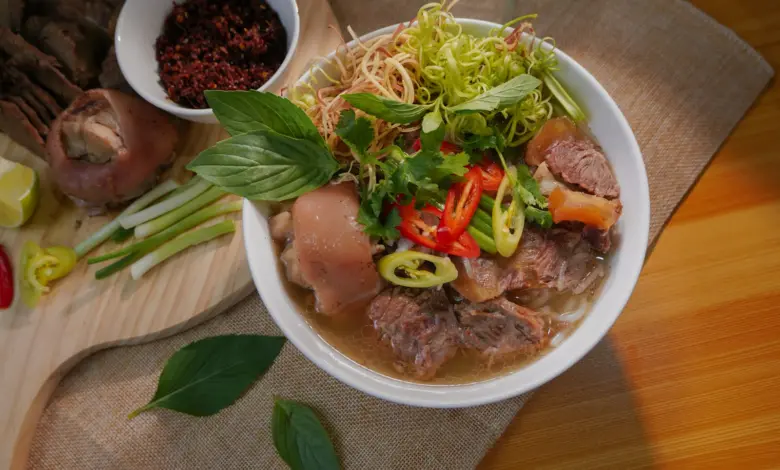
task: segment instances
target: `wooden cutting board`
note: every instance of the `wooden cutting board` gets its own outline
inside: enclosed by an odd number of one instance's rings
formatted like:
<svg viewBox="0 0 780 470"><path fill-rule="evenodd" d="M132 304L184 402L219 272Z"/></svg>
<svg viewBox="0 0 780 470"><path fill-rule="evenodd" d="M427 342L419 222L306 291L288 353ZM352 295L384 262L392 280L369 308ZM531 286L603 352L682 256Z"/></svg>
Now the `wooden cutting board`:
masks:
<svg viewBox="0 0 780 470"><path fill-rule="evenodd" d="M254 289L245 256L240 226L236 233L190 249L151 271L139 281L132 281L127 270L106 280L94 280L96 268L81 261L70 275L57 283L34 310L24 307L18 299L9 310L0 311L0 469L24 467L37 422L52 392L63 375L83 358L99 350L113 346L146 342L179 332L224 311ZM47 164L0 132L0 156L35 168L41 180L41 201L32 219L21 229L0 229L0 240L17 266L21 245L29 239L43 246L59 245L74 246L108 221L110 217L90 217L53 190ZM290 66L285 82L289 83L304 72L312 60L335 49L340 41L337 33L328 27L337 23L326 0L298 0L301 19L301 35L296 55ZM219 126L183 123L177 162L179 167L225 135ZM97 253L112 250L117 246L108 241ZM237 221L241 214L233 214Z"/></svg>

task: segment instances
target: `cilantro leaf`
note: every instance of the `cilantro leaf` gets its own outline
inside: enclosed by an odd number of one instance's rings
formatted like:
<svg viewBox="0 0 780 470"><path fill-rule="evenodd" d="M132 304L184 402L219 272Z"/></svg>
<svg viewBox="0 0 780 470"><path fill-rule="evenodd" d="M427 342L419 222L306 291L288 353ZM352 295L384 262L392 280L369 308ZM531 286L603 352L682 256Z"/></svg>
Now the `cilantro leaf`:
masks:
<svg viewBox="0 0 780 470"><path fill-rule="evenodd" d="M446 156L436 169L432 173L431 177L435 182L440 182L448 177L455 176L460 177L466 174L470 170L466 167L470 162L469 156L464 151L459 153Z"/></svg>
<svg viewBox="0 0 780 470"><path fill-rule="evenodd" d="M541 193L537 182L530 173L529 167L520 163L517 167L517 178L518 190L522 199L525 204L543 209L547 207L547 200Z"/></svg>
<svg viewBox="0 0 780 470"><path fill-rule="evenodd" d="M530 206L526 206L525 211L524 211L526 219L533 222L537 224L543 228L547 229L551 227L553 223L551 213L547 210L538 209L538 208Z"/></svg>
<svg viewBox="0 0 780 470"><path fill-rule="evenodd" d="M368 236L373 236L387 240L393 240L399 238L400 234L396 228L402 221L397 208L393 208L382 223L381 213L374 213L370 199L367 204L365 202L361 204L358 214L357 221L364 226L363 230Z"/></svg>
<svg viewBox="0 0 780 470"><path fill-rule="evenodd" d="M351 109L342 111L335 132L350 148L359 158L362 163L369 163L367 152L370 145L374 137L374 131L371 123L367 118L363 117L357 118L354 110Z"/></svg>
<svg viewBox="0 0 780 470"><path fill-rule="evenodd" d="M469 153L473 153L479 150L485 150L494 149L500 151L504 150L506 142L502 134L495 128L492 135L477 135L473 134L465 138L462 146L464 150Z"/></svg>

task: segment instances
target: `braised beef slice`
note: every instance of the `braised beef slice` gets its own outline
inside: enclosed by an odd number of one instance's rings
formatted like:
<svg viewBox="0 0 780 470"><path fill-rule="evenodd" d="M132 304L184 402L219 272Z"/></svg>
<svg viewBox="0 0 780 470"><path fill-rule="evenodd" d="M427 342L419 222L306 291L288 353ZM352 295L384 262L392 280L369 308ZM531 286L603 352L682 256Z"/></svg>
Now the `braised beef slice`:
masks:
<svg viewBox="0 0 780 470"><path fill-rule="evenodd" d="M544 231L539 229L527 227L524 231L520 245L515 253L507 259L489 257L485 255L475 260L455 260L459 273L458 279L451 284L459 293L472 302L480 302L498 297L505 291L540 288L553 288L560 292L582 292L603 273L600 260L589 242L585 240L579 231L556 228Z"/></svg>
<svg viewBox="0 0 780 470"><path fill-rule="evenodd" d="M579 129L575 123L566 117L559 117L548 120L528 143L526 148L525 161L528 165L541 166L546 162L551 172L567 183L578 187L587 192L601 197L614 198L619 197L620 189L606 158L593 140Z"/></svg>
<svg viewBox="0 0 780 470"><path fill-rule="evenodd" d="M115 0L30 0L31 10L41 14L76 22L83 26L101 35L107 41L113 37L116 18L123 2Z"/></svg>
<svg viewBox="0 0 780 470"><path fill-rule="evenodd" d="M616 198L620 196L620 188L602 151L589 141L582 140L580 141L566 141L555 144L550 148L546 161L551 171L565 181L599 197Z"/></svg>
<svg viewBox="0 0 780 470"><path fill-rule="evenodd" d="M602 274L602 267L599 259L589 243L578 232L559 228L554 228L547 231L528 229L524 231L521 245L514 255L506 261L504 282L507 290L547 287L554 288L561 292L569 291L575 293L579 293L584 290L583 283L592 283L594 279L589 276L593 273Z"/></svg>
<svg viewBox="0 0 780 470"><path fill-rule="evenodd" d="M503 297L487 302L473 304L468 302L454 307L461 326L460 333L461 341L464 347L477 350L491 360L518 354L532 354L537 352L543 347L545 340L543 319L537 312L514 303Z"/></svg>
<svg viewBox="0 0 780 470"><path fill-rule="evenodd" d="M82 93L81 89L68 80L58 69L59 65L55 58L42 52L27 42L20 36L15 34L8 29L0 27L0 50L7 57L5 61L7 65L15 67L44 87L58 100L60 105L66 106Z"/></svg>
<svg viewBox="0 0 780 470"><path fill-rule="evenodd" d="M501 295L505 290L504 271L496 259L485 254L481 257L473 259L454 258L453 261L457 268L459 275L451 284L462 296L473 302L481 302L495 298Z"/></svg>
<svg viewBox="0 0 780 470"><path fill-rule="evenodd" d="M459 342L459 331L457 321L447 298L442 290L393 288L384 291L371 302L369 309L369 316L381 340L390 346L398 360L396 366L401 373L409 373L422 380L432 378L440 367L454 356L457 351Z"/></svg>
<svg viewBox="0 0 780 470"><path fill-rule="evenodd" d="M9 101L0 100L0 131L4 132L13 140L22 145L42 158L45 156L44 143L43 139L24 113L17 105Z"/></svg>
<svg viewBox="0 0 780 470"><path fill-rule="evenodd" d="M118 89L125 91L130 90L129 84L126 81L122 73L118 63L114 46L112 45L101 65L101 72L99 76L100 87Z"/></svg>
<svg viewBox="0 0 780 470"><path fill-rule="evenodd" d="M7 98L7 100L17 105L27 117L30 122L40 135L45 138L49 130L48 126L42 122L36 111L22 98L17 96L11 96Z"/></svg>
<svg viewBox="0 0 780 470"><path fill-rule="evenodd" d="M0 26L4 26L9 28L14 31L20 31L24 10L24 0L4 0L2 3L6 5L0 5Z"/></svg>
<svg viewBox="0 0 780 470"><path fill-rule="evenodd" d="M608 253L610 251L612 242L611 235L609 230L604 230L589 226L585 226L582 230L582 237L598 252L604 254Z"/></svg>
<svg viewBox="0 0 780 470"><path fill-rule="evenodd" d="M95 80L99 72L98 62L103 51L88 36L77 23L65 21L54 21L48 18L36 17L31 17L25 22L26 37L36 43L43 51L52 55L63 64L69 78L77 85L81 87L87 87Z"/></svg>
<svg viewBox="0 0 780 470"><path fill-rule="evenodd" d="M38 102L42 104L45 110L36 109L41 116L47 114L53 118L61 113L63 109L51 95L45 90L33 82L23 73L15 67L7 67L4 72L14 83L13 87L26 97L31 95Z"/></svg>

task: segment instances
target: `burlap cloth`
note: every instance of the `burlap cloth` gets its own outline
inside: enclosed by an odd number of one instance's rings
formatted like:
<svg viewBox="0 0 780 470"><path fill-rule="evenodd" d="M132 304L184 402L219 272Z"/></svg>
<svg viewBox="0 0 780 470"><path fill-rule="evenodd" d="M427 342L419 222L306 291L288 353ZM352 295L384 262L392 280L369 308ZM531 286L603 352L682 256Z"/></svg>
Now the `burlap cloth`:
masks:
<svg viewBox="0 0 780 470"><path fill-rule="evenodd" d="M527 400L527 395L493 405L461 410L425 410L396 405L373 398L339 383L309 362L292 345L288 345L271 369L237 404L210 418L195 418L163 410L146 413L129 422L125 414L151 398L164 361L180 347L199 338L228 333L280 333L255 293L228 312L188 332L146 345L119 348L99 353L82 362L60 383L37 428L29 463L31 468L65 469L143 468L148 469L219 468L285 468L271 444L270 419L274 394L305 402L317 409L333 436L345 466L352 469L473 469ZM663 225L712 156L773 75L773 71L759 55L735 35L687 3L675 0L527 0L521 1L475 0L462 2L457 8L459 15L502 21L527 12L538 12L537 32L555 37L558 44L597 77L621 107L636 133L648 170L652 201L651 241L655 240ZM417 2L339 0L332 5L342 25L351 24L359 33L413 17Z"/></svg>

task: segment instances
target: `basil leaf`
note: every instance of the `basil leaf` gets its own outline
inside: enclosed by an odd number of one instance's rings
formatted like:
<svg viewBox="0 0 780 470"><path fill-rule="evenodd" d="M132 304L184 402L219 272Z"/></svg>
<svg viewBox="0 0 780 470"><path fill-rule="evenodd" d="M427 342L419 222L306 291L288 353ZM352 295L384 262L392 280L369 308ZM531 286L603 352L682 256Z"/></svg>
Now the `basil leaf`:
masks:
<svg viewBox="0 0 780 470"><path fill-rule="evenodd" d="M272 93L252 91L229 91L207 90L205 95L209 105L212 109L220 123L233 136L260 130L270 130L286 136L312 141L326 147L324 140L311 120L304 111L288 100Z"/></svg>
<svg viewBox="0 0 780 470"><path fill-rule="evenodd" d="M526 206L524 211L526 219L533 222L546 229L550 228L552 226L553 222L551 214L548 210L539 209L535 207L530 206Z"/></svg>
<svg viewBox="0 0 780 470"><path fill-rule="evenodd" d="M449 108L449 111L457 113L488 112L507 107L512 105L523 99L543 82L529 74L522 74L502 84L497 86L474 98L466 102L456 106Z"/></svg>
<svg viewBox="0 0 780 470"><path fill-rule="evenodd" d="M408 124L420 120L430 107L429 105L418 105L405 103L398 101L385 98L370 93L342 94L343 98L354 107L363 111L370 115L377 117L391 123Z"/></svg>
<svg viewBox="0 0 780 470"><path fill-rule="evenodd" d="M353 109L342 111L335 132L352 150L360 159L364 163L368 163L366 156L368 149L374 138L374 131L370 121L364 117L357 118Z"/></svg>
<svg viewBox="0 0 780 470"><path fill-rule="evenodd" d="M421 150L432 151L439 151L439 150L444 139L445 131L442 117L438 110L434 110L434 111L427 113L422 120L422 131L420 136L421 146Z"/></svg>
<svg viewBox="0 0 780 470"><path fill-rule="evenodd" d="M242 393L269 368L279 353L285 342L285 337L251 335L227 335L203 339L185 346L168 359L160 376L156 392L149 403L130 413L129 418L133 418L142 412L157 408L165 408L196 416L205 416L212 415L235 402Z"/></svg>
<svg viewBox="0 0 780 470"><path fill-rule="evenodd" d="M272 433L274 445L279 455L289 466L293 470L336 470L342 468L328 434L315 414L310 408L298 402L276 399L272 416Z"/></svg>
<svg viewBox="0 0 780 470"><path fill-rule="evenodd" d="M226 139L201 153L186 167L208 181L231 193L253 200L280 201L290 199L315 189L327 183L339 167L338 163L326 148L310 141L285 136L269 130L258 130Z"/></svg>

